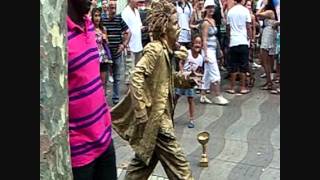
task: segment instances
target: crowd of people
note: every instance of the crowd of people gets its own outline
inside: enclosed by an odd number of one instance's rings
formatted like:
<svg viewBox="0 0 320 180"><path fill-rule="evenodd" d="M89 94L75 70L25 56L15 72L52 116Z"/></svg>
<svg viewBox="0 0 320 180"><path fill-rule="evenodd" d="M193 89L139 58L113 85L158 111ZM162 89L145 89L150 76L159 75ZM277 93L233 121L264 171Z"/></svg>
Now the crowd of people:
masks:
<svg viewBox="0 0 320 180"><path fill-rule="evenodd" d="M129 86L132 71L143 55L145 47L158 36L154 30L161 23L166 27L166 21L151 24L149 14L157 9L151 9L151 0L129 0L127 5L120 14L117 14L117 0L102 1L100 8L96 0L89 1L85 0L69 0L68 15L67 22L68 26L69 104L70 138L73 172L76 179L92 179L83 177L95 176L114 180L116 173L115 166L109 166L108 174L94 169L115 163L115 155L111 135L111 117L105 95L112 96L113 105L118 104L120 99L121 75L125 76L124 84ZM189 128L195 128L194 114L196 93L200 94L200 103L223 105L229 105L229 100L224 97L222 92L248 94L255 84L255 69L263 68L263 72L258 78L266 78L266 83L261 86L261 90L268 90L274 94L280 94L280 0L236 0L232 1L226 0L170 0L175 10L180 33L174 45L176 49L186 48L188 53L187 57L183 59L173 57L173 69L184 74L202 77L202 81L192 88L175 88L174 102L177 103L181 96L187 96L189 107ZM221 89L221 72L227 72L229 80L229 85L227 89ZM112 94L106 94L107 83L112 83ZM240 81L240 87L236 89L237 81ZM207 96L210 92L213 96L212 100ZM89 37L90 33L94 34L93 39Z"/></svg>
<svg viewBox="0 0 320 180"><path fill-rule="evenodd" d="M184 46L191 52L194 45L193 40L197 39L197 49L190 53L187 60L177 60L176 71L191 71L203 74L203 83L195 88L186 90L180 89L176 90L177 97L184 96L188 97L190 108L190 122L189 127L194 127L193 117L195 93L200 93L200 103L226 105L230 102L222 95L222 91L232 94L239 93L248 95L255 83L254 70L263 67L263 72L259 78L266 78L266 83L261 86L261 90L269 90L274 94L280 94L280 17L279 0L236 0L231 3L227 0L172 0L178 15L178 23L181 30L177 41L176 46ZM99 47L101 67L101 77L106 88L107 79L113 84L112 95L113 105L118 104L120 97L120 75L125 74L125 84L129 83L130 72L142 56L143 49L152 39L152 34L149 30L147 19L150 8L151 0L129 0L127 5L120 14L116 14L117 3L113 0L108 1L102 1L102 7L97 7L97 1L92 1L91 16L96 28L97 40ZM221 72L228 72L229 88L224 90L221 89ZM213 94L213 100L207 97L208 92ZM241 83L238 91L236 86L238 79ZM125 66L125 72L120 72L121 66Z"/></svg>

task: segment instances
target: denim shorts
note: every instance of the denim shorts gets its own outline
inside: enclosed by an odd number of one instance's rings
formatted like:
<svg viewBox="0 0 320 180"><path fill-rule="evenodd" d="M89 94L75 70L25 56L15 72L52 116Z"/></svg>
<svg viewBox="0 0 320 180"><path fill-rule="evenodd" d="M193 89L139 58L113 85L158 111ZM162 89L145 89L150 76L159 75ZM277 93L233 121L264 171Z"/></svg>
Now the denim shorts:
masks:
<svg viewBox="0 0 320 180"><path fill-rule="evenodd" d="M190 97L194 97L195 95L196 94L194 89L193 88L189 89L176 88L175 91L177 95Z"/></svg>

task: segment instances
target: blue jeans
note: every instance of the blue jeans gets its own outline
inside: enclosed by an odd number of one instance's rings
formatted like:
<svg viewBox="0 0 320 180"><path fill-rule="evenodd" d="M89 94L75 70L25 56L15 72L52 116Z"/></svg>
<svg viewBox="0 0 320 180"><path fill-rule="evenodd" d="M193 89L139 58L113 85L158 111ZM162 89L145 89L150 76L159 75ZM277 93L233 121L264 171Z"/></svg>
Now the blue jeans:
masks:
<svg viewBox="0 0 320 180"><path fill-rule="evenodd" d="M113 93L112 98L113 102L118 102L120 98L120 75L121 71L120 71L122 63L122 56L118 56L120 57L113 59L112 69L113 71L113 80L114 78L113 87Z"/></svg>

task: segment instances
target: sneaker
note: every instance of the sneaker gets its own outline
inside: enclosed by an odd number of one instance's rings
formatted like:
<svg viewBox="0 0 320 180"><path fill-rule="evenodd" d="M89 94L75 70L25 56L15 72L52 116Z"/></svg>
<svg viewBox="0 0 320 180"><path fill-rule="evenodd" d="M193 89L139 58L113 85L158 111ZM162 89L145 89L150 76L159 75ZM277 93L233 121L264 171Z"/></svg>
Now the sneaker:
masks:
<svg viewBox="0 0 320 180"><path fill-rule="evenodd" d="M213 99L213 101L214 103L220 105L226 105L230 102L222 96L221 95L216 97Z"/></svg>
<svg viewBox="0 0 320 180"><path fill-rule="evenodd" d="M261 68L261 65L258 64L254 62L253 61L252 68Z"/></svg>
<svg viewBox="0 0 320 180"><path fill-rule="evenodd" d="M211 102L206 96L201 96L200 99L200 103L205 103L212 104L212 100Z"/></svg>
<svg viewBox="0 0 320 180"><path fill-rule="evenodd" d="M223 66L221 66L220 69L220 71L226 72L228 70Z"/></svg>
<svg viewBox="0 0 320 180"><path fill-rule="evenodd" d="M192 119L188 124L188 128L194 128L195 126L194 121Z"/></svg>
<svg viewBox="0 0 320 180"><path fill-rule="evenodd" d="M108 79L109 82L112 83L114 82L114 80L112 76L109 76Z"/></svg>
<svg viewBox="0 0 320 180"><path fill-rule="evenodd" d="M266 78L266 73L264 73L260 75L260 78Z"/></svg>

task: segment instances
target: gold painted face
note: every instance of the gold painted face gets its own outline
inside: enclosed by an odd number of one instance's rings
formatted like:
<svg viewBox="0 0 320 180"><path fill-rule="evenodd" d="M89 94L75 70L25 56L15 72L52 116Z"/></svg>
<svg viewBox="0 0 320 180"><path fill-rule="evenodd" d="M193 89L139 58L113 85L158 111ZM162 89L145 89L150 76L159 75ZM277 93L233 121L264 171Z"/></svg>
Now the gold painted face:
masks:
<svg viewBox="0 0 320 180"><path fill-rule="evenodd" d="M168 21L167 33L168 39L169 39L173 41L177 41L177 40L179 36L179 34L181 30L178 24L178 22L177 13L173 14L170 18L169 23Z"/></svg>

